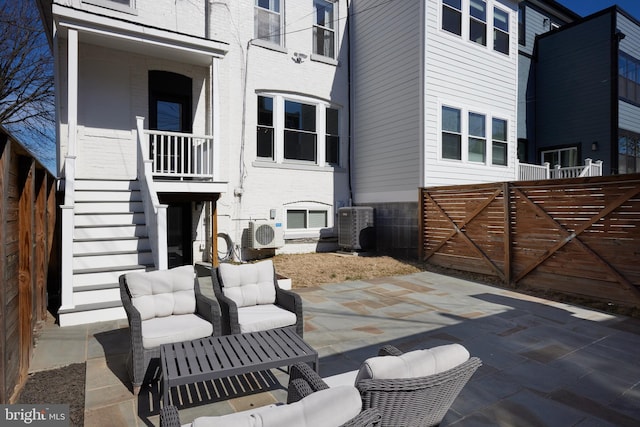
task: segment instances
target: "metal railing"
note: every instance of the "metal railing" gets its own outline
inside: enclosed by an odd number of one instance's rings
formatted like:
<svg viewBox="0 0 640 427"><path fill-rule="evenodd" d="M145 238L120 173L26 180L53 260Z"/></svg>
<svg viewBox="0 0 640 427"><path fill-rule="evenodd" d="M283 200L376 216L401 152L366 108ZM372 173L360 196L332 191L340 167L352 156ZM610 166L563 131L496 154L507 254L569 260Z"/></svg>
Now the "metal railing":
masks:
<svg viewBox="0 0 640 427"><path fill-rule="evenodd" d="M213 180L214 176L214 141L212 136L205 136L174 132L147 130L143 132L148 136L149 146L149 158L152 162L152 176L159 177L182 179Z"/></svg>

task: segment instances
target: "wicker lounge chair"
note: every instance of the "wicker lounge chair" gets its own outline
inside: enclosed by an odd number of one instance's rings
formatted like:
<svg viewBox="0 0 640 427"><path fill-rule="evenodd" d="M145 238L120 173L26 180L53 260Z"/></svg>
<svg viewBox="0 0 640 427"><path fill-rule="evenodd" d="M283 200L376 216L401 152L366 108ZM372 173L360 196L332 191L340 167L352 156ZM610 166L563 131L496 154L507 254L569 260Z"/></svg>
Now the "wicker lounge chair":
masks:
<svg viewBox="0 0 640 427"><path fill-rule="evenodd" d="M303 317L301 297L292 291L281 289L278 285L275 271L271 259L257 263L236 265L224 263L211 271L214 292L222 312L224 334L234 334L285 327L293 328L299 336L303 337Z"/></svg>
<svg viewBox="0 0 640 427"><path fill-rule="evenodd" d="M296 427L300 426L315 427L372 427L377 426L381 416L376 409L362 410L362 403L354 386L342 386L314 393L309 390L307 397L289 405L272 405L223 416L199 417L192 423L190 427L213 426L247 426L259 425L265 427ZM160 415L160 427L181 427L178 410L175 406L170 405L162 408ZM303 380L299 380L299 389L304 389L306 386Z"/></svg>
<svg viewBox="0 0 640 427"><path fill-rule="evenodd" d="M357 379L356 375L345 375L344 378L356 379L355 385L360 392L363 402L363 410L374 408L378 409L382 417L380 425L389 427L402 426L438 426L460 392L481 363L480 359L474 357L468 358L467 352L467 360L455 366L435 374L419 377L391 379ZM328 388L329 384L306 364L296 364L291 367L288 395L288 402L294 402L305 397L308 393ZM401 356L403 352L392 346L383 346L379 352L379 356Z"/></svg>
<svg viewBox="0 0 640 427"><path fill-rule="evenodd" d="M128 361L129 372L132 379L133 394L137 395L146 376L151 360L160 356L160 345L173 342L187 341L213 335L221 335L221 314L218 302L202 295L192 265L161 271L127 273L119 277L121 300L127 316L130 329L131 349Z"/></svg>

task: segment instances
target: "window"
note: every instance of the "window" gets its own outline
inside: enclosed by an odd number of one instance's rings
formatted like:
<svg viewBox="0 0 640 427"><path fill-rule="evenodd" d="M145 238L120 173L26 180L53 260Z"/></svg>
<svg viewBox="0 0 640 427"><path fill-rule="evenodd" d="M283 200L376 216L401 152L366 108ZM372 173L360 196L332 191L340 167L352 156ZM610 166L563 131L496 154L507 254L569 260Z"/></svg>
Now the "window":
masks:
<svg viewBox="0 0 640 427"><path fill-rule="evenodd" d="M541 155L542 157L542 163L548 162L552 168L556 166L556 165L560 165L562 167L573 167L578 165L578 151L577 147L571 147L565 148L552 150L542 151Z"/></svg>
<svg viewBox="0 0 640 427"><path fill-rule="evenodd" d="M315 229L326 228L328 225L328 214L326 210L298 209L291 209L286 212L287 220L287 229L291 230L310 229Z"/></svg>
<svg viewBox="0 0 640 427"><path fill-rule="evenodd" d="M284 155L285 159L295 160L316 161L316 143L317 139L316 130L316 106L287 100L284 104L285 108Z"/></svg>
<svg viewBox="0 0 640 427"><path fill-rule="evenodd" d="M462 7L461 0L443 0L442 11L442 29L455 34L460 35L462 34Z"/></svg>
<svg viewBox="0 0 640 427"><path fill-rule="evenodd" d="M461 111L458 109L442 106L442 158L449 159L461 160Z"/></svg>
<svg viewBox="0 0 640 427"><path fill-rule="evenodd" d="M525 25L526 20L525 3L520 3L518 7L518 41L520 45L525 46L526 44L526 23Z"/></svg>
<svg viewBox="0 0 640 427"><path fill-rule="evenodd" d="M328 108L326 110L326 128L325 151L326 162L332 164L339 165L339 113L338 109Z"/></svg>
<svg viewBox="0 0 640 427"><path fill-rule="evenodd" d="M334 2L325 0L314 0L315 21L313 28L313 53L331 58L335 58L335 43L336 43L334 23Z"/></svg>
<svg viewBox="0 0 640 427"><path fill-rule="evenodd" d="M494 7L494 50L509 55L509 43L510 39L509 34L509 13Z"/></svg>
<svg viewBox="0 0 640 427"><path fill-rule="evenodd" d="M282 25L281 21L280 4L280 0L255 0L254 13L254 33L255 38L267 41L281 46L281 29Z"/></svg>
<svg viewBox="0 0 640 427"><path fill-rule="evenodd" d="M83 0L82 3L92 4L98 6L114 10L131 13L135 13L135 0Z"/></svg>
<svg viewBox="0 0 640 427"><path fill-rule="evenodd" d="M468 134L469 132L468 145L468 157L469 161L478 162L485 162L486 156L486 130L485 115L474 113L469 113Z"/></svg>
<svg viewBox="0 0 640 427"><path fill-rule="evenodd" d="M508 161L507 126L507 121L499 118L492 118L492 165L508 166Z"/></svg>
<svg viewBox="0 0 640 427"><path fill-rule="evenodd" d="M274 157L274 137L273 114L273 98L270 97L258 96L258 115L257 138L257 156L259 157L273 159Z"/></svg>
<svg viewBox="0 0 640 427"><path fill-rule="evenodd" d="M621 51L619 58L619 97L624 100L640 106L640 60L637 59Z"/></svg>
<svg viewBox="0 0 640 427"><path fill-rule="evenodd" d="M470 16L469 37L471 41L486 46L487 41L486 40L486 2L483 0L470 0L470 6L469 10Z"/></svg>
<svg viewBox="0 0 640 427"><path fill-rule="evenodd" d="M618 173L623 174L640 172L640 134L633 132L621 129L618 141Z"/></svg>
<svg viewBox="0 0 640 427"><path fill-rule="evenodd" d="M276 163L301 163L307 165L311 164L323 167L328 165L335 166L340 166L341 158L340 109L314 99L280 94L265 94L257 95L256 146L256 156L259 161L272 161Z"/></svg>

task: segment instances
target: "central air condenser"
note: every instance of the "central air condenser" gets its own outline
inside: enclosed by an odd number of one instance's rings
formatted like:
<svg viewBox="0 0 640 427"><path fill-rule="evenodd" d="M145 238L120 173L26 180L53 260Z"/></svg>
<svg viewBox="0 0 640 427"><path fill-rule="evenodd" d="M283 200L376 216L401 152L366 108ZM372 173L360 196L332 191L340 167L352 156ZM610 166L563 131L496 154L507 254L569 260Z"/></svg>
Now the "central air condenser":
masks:
<svg viewBox="0 0 640 427"><path fill-rule="evenodd" d="M373 250L375 246L374 209L371 207L344 207L338 209L338 244L341 249L349 251L354 251Z"/></svg>

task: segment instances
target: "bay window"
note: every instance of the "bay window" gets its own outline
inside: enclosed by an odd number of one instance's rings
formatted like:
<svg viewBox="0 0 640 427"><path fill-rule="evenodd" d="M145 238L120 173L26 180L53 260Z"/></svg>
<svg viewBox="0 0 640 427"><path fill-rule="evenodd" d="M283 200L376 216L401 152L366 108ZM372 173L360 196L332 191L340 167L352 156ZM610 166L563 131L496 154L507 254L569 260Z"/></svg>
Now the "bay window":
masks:
<svg viewBox="0 0 640 427"><path fill-rule="evenodd" d="M257 96L256 151L257 158L262 161L272 161L276 163L307 164L322 166L330 165L339 166L341 161L340 152L340 109L333 107L312 99L299 97L292 97L282 94L265 94Z"/></svg>

